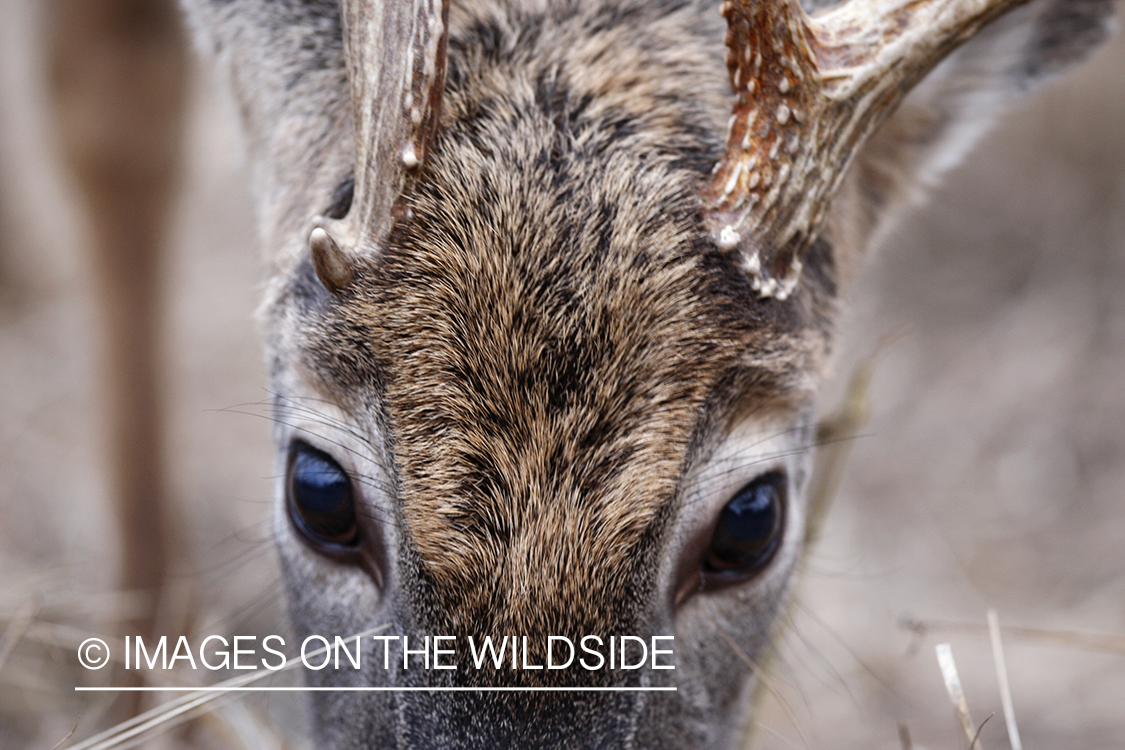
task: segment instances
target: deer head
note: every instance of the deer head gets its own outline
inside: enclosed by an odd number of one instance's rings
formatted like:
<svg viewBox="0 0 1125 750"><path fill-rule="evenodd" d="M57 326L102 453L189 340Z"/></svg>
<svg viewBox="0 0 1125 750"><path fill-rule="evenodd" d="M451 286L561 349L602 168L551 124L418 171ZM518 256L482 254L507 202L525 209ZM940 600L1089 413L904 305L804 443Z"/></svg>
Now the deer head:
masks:
<svg viewBox="0 0 1125 750"><path fill-rule="evenodd" d="M454 637L453 669L401 668L401 643L365 645L364 668L312 673L317 685L410 688L402 692L318 692L311 706L319 747L737 747L805 544L809 464L816 436L812 401L827 359L839 289L895 204L940 168L992 103L1078 54L1097 39L1108 2L1052 0L857 0L809 13L793 0L710 2L361 2L286 4L242 0L193 8L204 42L222 61L241 106L256 183L263 239L274 263L266 308L275 389L280 483L277 530L293 623L300 634L348 635L386 624L385 635ZM604 657L611 637L673 636L674 669L540 669L550 637L597 637ZM468 640L528 638L517 667L474 666ZM497 688L579 688L582 692L494 692ZM947 57L938 77L918 83Z"/></svg>

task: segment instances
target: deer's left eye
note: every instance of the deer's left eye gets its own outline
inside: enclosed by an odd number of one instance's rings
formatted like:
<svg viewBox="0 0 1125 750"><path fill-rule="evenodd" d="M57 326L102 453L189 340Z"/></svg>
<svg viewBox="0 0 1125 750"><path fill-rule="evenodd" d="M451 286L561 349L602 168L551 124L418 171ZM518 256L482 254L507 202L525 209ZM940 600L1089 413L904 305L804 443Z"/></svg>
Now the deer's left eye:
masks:
<svg viewBox="0 0 1125 750"><path fill-rule="evenodd" d="M344 469L329 455L303 443L295 443L291 450L287 482L288 508L295 526L314 544L335 548L356 546L360 540L354 504L354 494L350 478Z"/></svg>
<svg viewBox="0 0 1125 750"><path fill-rule="evenodd" d="M744 578L758 571L768 563L777 549L782 536L787 495L787 478L783 472L770 472L756 478L736 493L723 509L704 560L704 573L729 578Z"/></svg>

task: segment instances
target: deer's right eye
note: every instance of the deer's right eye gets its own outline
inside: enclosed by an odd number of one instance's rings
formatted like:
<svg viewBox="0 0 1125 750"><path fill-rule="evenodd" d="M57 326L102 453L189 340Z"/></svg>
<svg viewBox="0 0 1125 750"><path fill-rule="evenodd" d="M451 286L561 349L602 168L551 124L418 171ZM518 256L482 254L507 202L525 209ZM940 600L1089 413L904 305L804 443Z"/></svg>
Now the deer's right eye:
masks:
<svg viewBox="0 0 1125 750"><path fill-rule="evenodd" d="M287 503L291 519L298 530L316 545L335 549L356 547L359 542L359 531L356 516L352 482L346 471L329 455L303 443L295 443L291 449L287 480Z"/></svg>

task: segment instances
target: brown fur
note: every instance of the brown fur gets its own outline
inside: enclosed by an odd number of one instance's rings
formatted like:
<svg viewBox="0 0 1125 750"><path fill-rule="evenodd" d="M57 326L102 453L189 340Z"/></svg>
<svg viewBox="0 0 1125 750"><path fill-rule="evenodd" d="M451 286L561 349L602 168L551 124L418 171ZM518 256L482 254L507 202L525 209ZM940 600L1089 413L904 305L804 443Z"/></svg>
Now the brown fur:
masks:
<svg viewBox="0 0 1125 750"><path fill-rule="evenodd" d="M443 131L429 168L408 200L410 219L400 223L384 251L366 265L354 289L311 309L308 349L334 398L353 401L356 383L379 383L405 525L419 560L434 628L471 633L596 633L628 628L655 566L654 555L693 452L734 401L752 401L754 410L790 413L807 404L824 351L830 290L815 285L792 304L757 300L734 261L703 238L695 195L715 144L699 138L723 112L718 95L710 112L677 93L714 60L679 55L683 18L654 23L656 45L646 50L630 45L621 31L577 42L558 60L554 28L542 29L550 49L531 48L507 66L483 67L469 53L450 74ZM684 153L700 155L681 165Z"/></svg>

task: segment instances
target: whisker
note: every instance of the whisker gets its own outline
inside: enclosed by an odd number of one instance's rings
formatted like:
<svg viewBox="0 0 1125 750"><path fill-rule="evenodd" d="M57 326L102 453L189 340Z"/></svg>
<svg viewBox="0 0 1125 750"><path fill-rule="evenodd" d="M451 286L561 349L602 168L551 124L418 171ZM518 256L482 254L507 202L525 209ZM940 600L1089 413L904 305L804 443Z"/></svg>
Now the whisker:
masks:
<svg viewBox="0 0 1125 750"><path fill-rule="evenodd" d="M736 463L727 462L720 466L713 467L707 471L697 475L691 495L682 505L686 508L705 500L710 494L710 487L729 475L739 473L754 466L793 456L798 456L815 449L837 443L858 440L863 438L872 437L872 433L858 433L853 435L835 436L824 439L818 439L811 442L776 451L756 454Z"/></svg>

